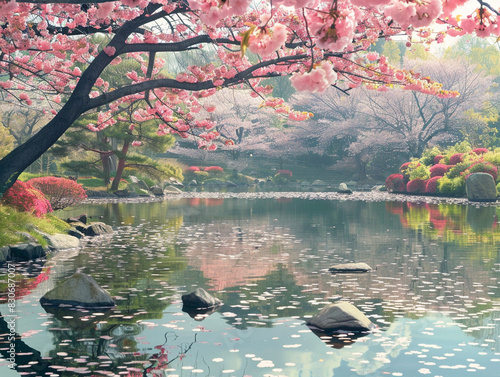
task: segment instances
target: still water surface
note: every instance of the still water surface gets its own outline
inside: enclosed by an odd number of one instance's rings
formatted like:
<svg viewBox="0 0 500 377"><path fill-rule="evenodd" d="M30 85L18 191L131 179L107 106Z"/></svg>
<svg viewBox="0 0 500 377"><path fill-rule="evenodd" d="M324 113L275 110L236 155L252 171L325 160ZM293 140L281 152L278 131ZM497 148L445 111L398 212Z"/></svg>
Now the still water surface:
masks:
<svg viewBox="0 0 500 377"><path fill-rule="evenodd" d="M88 240L79 252L61 252L46 263L17 264L18 272L29 276L18 288L16 332L22 336L16 345L23 353L17 371L10 370L5 361L0 361L0 376L36 375L85 376L309 376L465 376L498 377L500 368L500 233L497 208L459 205L292 199L191 198L152 203L121 203L88 205L60 215L66 217L86 213L90 216L99 216L116 230L112 236ZM110 311L99 313L73 311L47 313L39 304L39 298L56 284L78 270L89 274L115 298L118 307ZM364 312L379 329L359 339L318 337L305 325L305 321L328 303L346 299ZM220 309L205 317L195 319L183 312L180 296L200 286L225 302ZM365 261L375 269L369 274L332 275L327 271L330 264ZM5 319L0 319L0 333L7 333ZM7 304L0 304L0 313L8 313Z"/></svg>

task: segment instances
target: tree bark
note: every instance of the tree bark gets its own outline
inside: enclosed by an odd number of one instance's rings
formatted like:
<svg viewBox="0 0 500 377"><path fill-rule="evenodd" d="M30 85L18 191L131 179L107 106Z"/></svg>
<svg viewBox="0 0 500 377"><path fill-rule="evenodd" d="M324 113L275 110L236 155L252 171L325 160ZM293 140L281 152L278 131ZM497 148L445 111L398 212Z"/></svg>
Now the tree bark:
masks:
<svg viewBox="0 0 500 377"><path fill-rule="evenodd" d="M121 156L119 157L116 174L114 178L112 183L111 190L114 191L118 190L119 185L123 172L125 166L126 156L127 153L130 145L128 141L125 141L123 147L122 146Z"/></svg>

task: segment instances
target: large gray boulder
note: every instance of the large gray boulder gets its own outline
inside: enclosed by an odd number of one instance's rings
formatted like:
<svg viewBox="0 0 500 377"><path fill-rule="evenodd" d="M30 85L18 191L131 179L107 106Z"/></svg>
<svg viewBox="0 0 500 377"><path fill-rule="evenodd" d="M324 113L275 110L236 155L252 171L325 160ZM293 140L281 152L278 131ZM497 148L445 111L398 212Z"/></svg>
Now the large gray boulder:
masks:
<svg viewBox="0 0 500 377"><path fill-rule="evenodd" d="M333 273L359 273L372 271L372 269L368 264L364 263L360 262L362 263L350 263L338 264L334 265L329 268L329 271Z"/></svg>
<svg viewBox="0 0 500 377"><path fill-rule="evenodd" d="M96 223L92 223L85 228L83 233L87 236L97 236L102 235L109 234L113 233L112 227L104 223L100 222L94 222Z"/></svg>
<svg viewBox="0 0 500 377"><path fill-rule="evenodd" d="M207 292L202 288L196 288L194 292L182 296L182 300L184 308L198 309L202 309L211 308L222 305L222 302Z"/></svg>
<svg viewBox="0 0 500 377"><path fill-rule="evenodd" d="M10 247L11 258L15 260L21 260L23 261L32 260L43 257L47 254L44 249L41 245L34 243L23 243L11 246Z"/></svg>
<svg viewBox="0 0 500 377"><path fill-rule="evenodd" d="M66 280L47 293L39 300L42 305L50 305L54 306L58 305L73 306L77 306L91 308L102 308L115 306L115 303L107 291L100 287L92 277L83 273L77 272Z"/></svg>
<svg viewBox="0 0 500 377"><path fill-rule="evenodd" d="M309 326L326 331L370 331L374 326L370 320L358 309L353 305L347 302L338 302L326 306L315 316L306 323Z"/></svg>
<svg viewBox="0 0 500 377"><path fill-rule="evenodd" d="M54 249L59 250L78 248L80 244L79 238L70 235L60 234L56 234L52 235L45 236L48 242L50 247Z"/></svg>
<svg viewBox="0 0 500 377"><path fill-rule="evenodd" d="M473 173L468 176L466 180L466 191L468 200L473 201L481 201L485 202L496 201L496 187L495 182L493 178L490 174L486 173Z"/></svg>

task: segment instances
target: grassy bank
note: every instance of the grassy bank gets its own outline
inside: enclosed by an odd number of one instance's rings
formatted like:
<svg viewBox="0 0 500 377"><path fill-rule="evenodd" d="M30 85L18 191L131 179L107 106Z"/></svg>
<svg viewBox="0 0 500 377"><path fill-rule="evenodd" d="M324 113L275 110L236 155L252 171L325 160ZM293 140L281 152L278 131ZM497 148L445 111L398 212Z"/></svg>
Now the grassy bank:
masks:
<svg viewBox="0 0 500 377"><path fill-rule="evenodd" d="M0 205L0 247L19 243L26 242L26 238L21 233L28 233L33 237L43 246L47 245L46 240L36 230L49 234L66 233L70 227L67 223L53 215L47 214L45 217L39 218L24 212L19 212L8 206Z"/></svg>

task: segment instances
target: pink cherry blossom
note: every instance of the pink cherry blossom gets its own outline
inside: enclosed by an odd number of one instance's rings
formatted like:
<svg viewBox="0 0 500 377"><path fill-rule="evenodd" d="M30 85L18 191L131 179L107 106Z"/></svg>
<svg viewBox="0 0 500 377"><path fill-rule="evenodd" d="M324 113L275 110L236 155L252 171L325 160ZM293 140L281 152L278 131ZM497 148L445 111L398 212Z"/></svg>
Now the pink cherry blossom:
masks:
<svg viewBox="0 0 500 377"><path fill-rule="evenodd" d="M311 71L306 73L296 73L292 75L291 80L292 85L295 89L299 91L318 92L322 92L335 83L337 79L337 73L333 69L332 65L328 61L323 61L319 66L315 68Z"/></svg>

